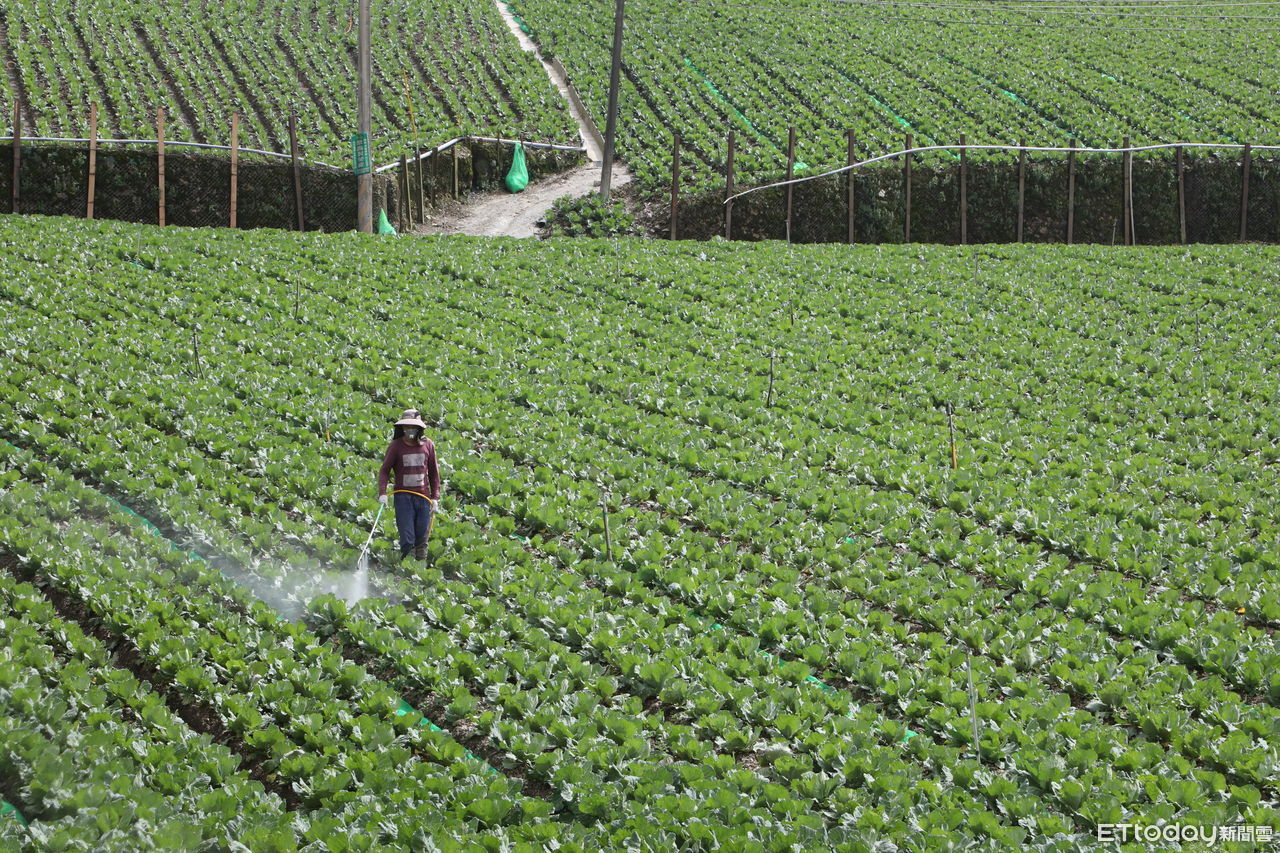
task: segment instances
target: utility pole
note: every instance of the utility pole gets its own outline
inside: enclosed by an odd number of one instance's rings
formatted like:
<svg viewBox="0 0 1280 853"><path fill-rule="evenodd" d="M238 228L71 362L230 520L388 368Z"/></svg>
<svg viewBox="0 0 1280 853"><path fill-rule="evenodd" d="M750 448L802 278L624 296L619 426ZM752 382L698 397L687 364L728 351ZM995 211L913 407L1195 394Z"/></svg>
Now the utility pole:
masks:
<svg viewBox="0 0 1280 853"><path fill-rule="evenodd" d="M613 168L616 129L624 19L624 0L616 0L615 13L615 22L606 130L604 146L600 196L606 202L610 199L612 166Z"/></svg>
<svg viewBox="0 0 1280 853"><path fill-rule="evenodd" d="M370 0L358 0L358 130L367 145L371 146L371 91ZM358 232L371 234L373 230L372 191L372 175L370 169L357 170L357 200Z"/></svg>

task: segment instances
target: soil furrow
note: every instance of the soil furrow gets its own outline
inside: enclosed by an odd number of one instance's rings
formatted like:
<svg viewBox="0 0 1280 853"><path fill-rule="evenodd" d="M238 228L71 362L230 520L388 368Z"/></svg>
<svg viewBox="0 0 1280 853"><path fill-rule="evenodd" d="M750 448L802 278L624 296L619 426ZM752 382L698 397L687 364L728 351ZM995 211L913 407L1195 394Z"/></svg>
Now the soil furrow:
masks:
<svg viewBox="0 0 1280 853"><path fill-rule="evenodd" d="M207 140L197 116L175 81L172 75L143 26L138 23L134 28L139 40L169 92L189 129L194 141L203 143Z"/></svg>
<svg viewBox="0 0 1280 853"><path fill-rule="evenodd" d="M178 693L168 678L147 660L131 638L110 629L102 618L85 601L57 586L55 582L31 566L24 566L11 558L9 565L0 564L0 570L5 570L20 581L29 583L42 590L61 619L78 624L87 635L95 638L108 650L112 664L133 674L140 682L154 690L171 710L197 732L209 735L214 741L225 746L240 757L241 767L267 790L280 796L288 810L298 809L301 797L289 786L263 770L263 761L249 750L241 737L227 728L215 710L205 702L195 701Z"/></svg>
<svg viewBox="0 0 1280 853"><path fill-rule="evenodd" d="M30 133L34 133L36 126L36 115L21 75L9 36L9 21L7 13L0 6L0 58L5 64L13 100L21 105L21 110L25 117L26 130ZM7 117L0 117L0 121L4 121Z"/></svg>
<svg viewBox="0 0 1280 853"><path fill-rule="evenodd" d="M253 88L248 86L239 71L237 64L233 62L222 40L215 33L209 32L210 40L241 95L249 105L257 119L258 124L266 138L258 140L260 146L278 151L285 150L284 142L279 138L273 125L258 99Z"/></svg>
<svg viewBox="0 0 1280 853"><path fill-rule="evenodd" d="M301 65L286 42L281 36L277 35L274 40L288 62L289 66L294 72L301 88L316 108L321 118L328 126L331 133L339 137L343 136L343 130L331 117L325 105L325 101L318 97L310 81L309 75L305 68Z"/></svg>

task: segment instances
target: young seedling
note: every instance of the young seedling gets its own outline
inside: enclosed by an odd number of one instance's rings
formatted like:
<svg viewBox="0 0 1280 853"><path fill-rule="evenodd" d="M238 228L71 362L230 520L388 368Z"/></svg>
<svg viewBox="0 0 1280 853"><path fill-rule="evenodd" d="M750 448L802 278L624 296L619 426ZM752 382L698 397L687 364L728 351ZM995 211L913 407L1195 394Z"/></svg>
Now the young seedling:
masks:
<svg viewBox="0 0 1280 853"><path fill-rule="evenodd" d="M200 379L204 380L203 371L201 366L198 339L198 326L192 325L192 346L193 360L196 372Z"/></svg>

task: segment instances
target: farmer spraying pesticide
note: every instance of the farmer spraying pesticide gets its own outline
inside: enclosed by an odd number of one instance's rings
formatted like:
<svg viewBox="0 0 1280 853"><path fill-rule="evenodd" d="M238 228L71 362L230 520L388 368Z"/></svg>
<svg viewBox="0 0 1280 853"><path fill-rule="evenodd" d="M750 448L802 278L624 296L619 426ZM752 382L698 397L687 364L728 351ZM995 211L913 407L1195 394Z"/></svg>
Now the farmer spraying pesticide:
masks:
<svg viewBox="0 0 1280 853"><path fill-rule="evenodd" d="M389 476L394 469L393 503L399 538L402 561L412 552L415 559L424 560L426 556L426 543L440 490L440 484L434 443L423 435L425 426L417 410L405 410L394 426L393 438L385 454L378 478L379 502L386 505Z"/></svg>

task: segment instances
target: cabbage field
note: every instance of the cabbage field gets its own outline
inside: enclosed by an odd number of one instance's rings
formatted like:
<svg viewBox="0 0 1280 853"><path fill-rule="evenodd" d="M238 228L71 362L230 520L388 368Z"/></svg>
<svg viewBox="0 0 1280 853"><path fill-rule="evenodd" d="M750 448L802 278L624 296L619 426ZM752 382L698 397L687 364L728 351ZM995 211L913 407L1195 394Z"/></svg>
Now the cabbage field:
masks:
<svg viewBox="0 0 1280 853"><path fill-rule="evenodd" d="M356 131L354 6L307 0L234 0L230 2L114 0L23 0L0 9L0 44L9 44L12 85L0 88L6 126L11 122L13 97L22 100L25 135L88 136L90 103L98 103L102 136L155 139L155 108L167 108L166 138L229 145L231 112L241 113L241 145L287 153L289 114L296 113L303 156L341 166L351 163L349 135ZM373 145L378 162L391 161L413 145L429 147L461 135L521 134L538 139L574 140L578 131L560 97L535 59L520 49L495 6L436 0L378 0L373 21L374 64Z"/></svg>
<svg viewBox="0 0 1280 853"><path fill-rule="evenodd" d="M0 847L37 850L1092 850L1105 823L1280 828L1280 425L1276 417L1278 252L1246 247L1117 250L1094 247L807 247L614 241L421 239L168 229L14 216L0 225L0 796L22 816L0 816ZM445 489L426 561L394 562L391 520L381 517L369 599L313 593L312 579L350 576L376 511L376 474L394 417L418 406L438 447Z"/></svg>
<svg viewBox="0 0 1280 853"><path fill-rule="evenodd" d="M735 0L628 0L619 148L645 187L669 186L672 133L683 135L682 181L690 188L722 188L727 130L736 131L738 184L776 180L785 170L789 125L797 129L797 159L813 168L845 165L847 153L846 130L854 131L860 155L898 151L910 132L918 145L971 143L1067 146L1071 138L1088 147L1117 146L1126 135L1137 143L1189 141L1277 144L1275 94L1280 87L1280 61L1271 6L1244 3L995 3L979 0L936 3L893 0L787 0L781 3L748 3ZM544 49L560 57L594 114L605 115L614 4L543 0L510 0ZM1010 155L975 152L973 158L1011 160Z"/></svg>
<svg viewBox="0 0 1280 853"><path fill-rule="evenodd" d="M920 144L972 143L1107 146L1121 141L1277 144L1275 94L1280 88L1277 18L1265 2L996 4L979 0L934 3L897 0L792 0L763 4L718 0L631 0L627 6L618 145L620 153L647 192L670 185L672 134L684 138L683 184L689 192L722 187L727 130L736 131L738 184L776 179L784 171L788 126L797 128L798 159L814 169L845 164L847 129L855 133L860 154L878 154L899 149L907 132ZM0 49L7 50L10 86L0 88L0 107L9 123L14 96L23 101L25 133L86 136L90 103L100 104L104 134L153 137L156 107L167 107L169 138L227 144L232 110L242 113L244 144L285 151L288 113L297 112L304 156L342 166L349 161L349 136L355 128L353 5L304 0L101 2L94 0L25 0L0 9ZM413 144L430 146L467 133L572 141L579 134L565 104L531 54L522 52L492 1L380 0L374 4L374 159L388 163ZM614 3L561 0L504 0L546 53L562 60L600 128L605 126ZM1007 155L974 152L974 159L1012 159Z"/></svg>

